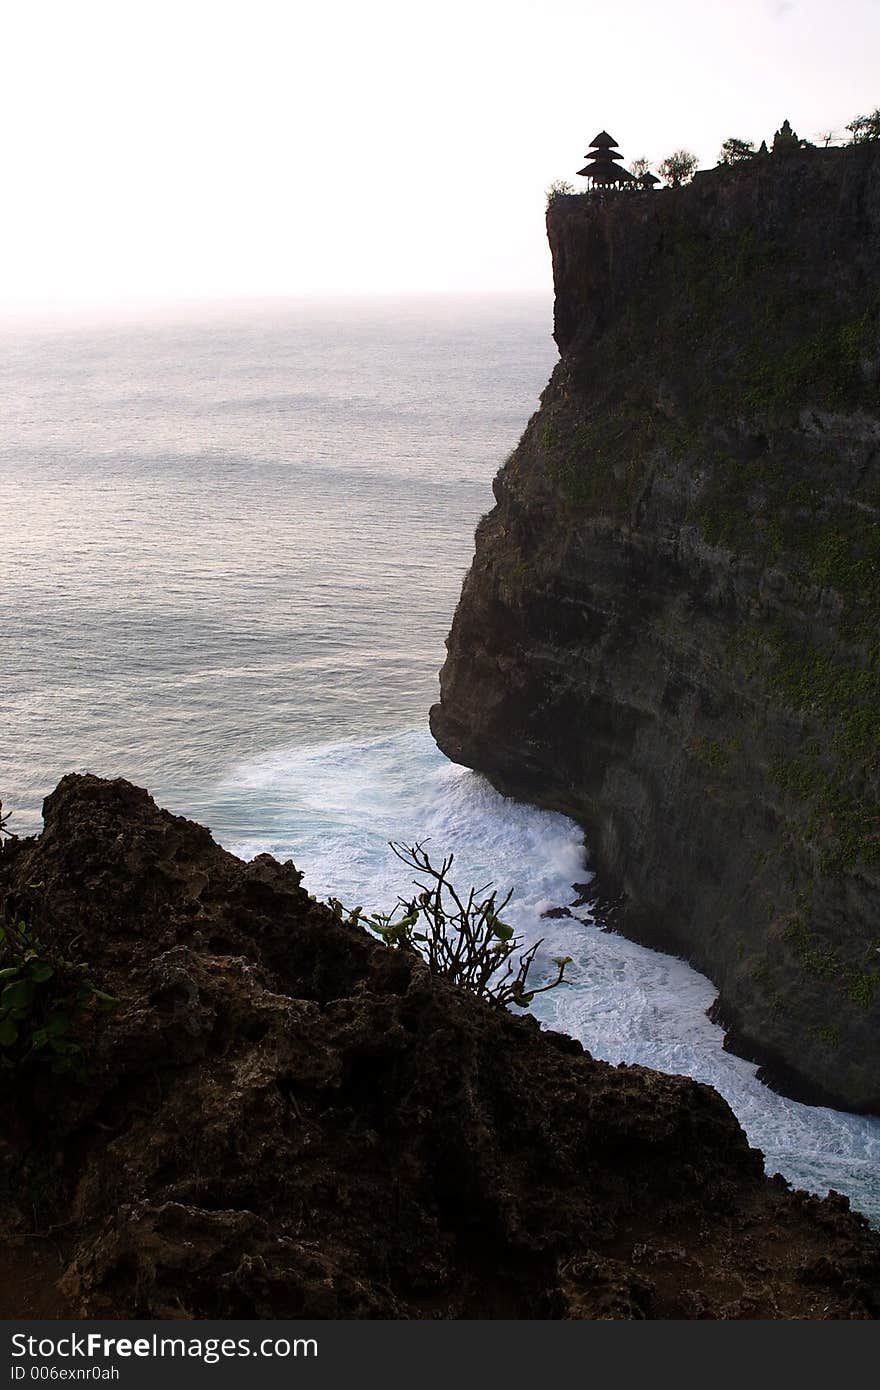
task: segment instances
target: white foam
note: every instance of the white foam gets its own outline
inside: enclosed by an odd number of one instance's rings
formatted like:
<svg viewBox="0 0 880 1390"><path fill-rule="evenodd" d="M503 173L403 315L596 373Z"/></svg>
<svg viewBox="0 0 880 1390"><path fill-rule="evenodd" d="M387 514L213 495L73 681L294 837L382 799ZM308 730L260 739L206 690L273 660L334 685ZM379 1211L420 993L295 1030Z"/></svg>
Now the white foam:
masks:
<svg viewBox="0 0 880 1390"><path fill-rule="evenodd" d="M388 909L407 887L406 872L388 849L387 841L428 840L436 858L455 852L454 881L466 888L492 880L501 890L516 889L506 917L529 941L545 938L535 969L539 973L553 954L571 955L570 984L535 1000L534 1010L542 1022L579 1038L592 1053L612 1062L637 1062L671 1073L683 1073L715 1086L730 1103L753 1144L764 1150L768 1172L781 1171L792 1183L823 1194L830 1186L849 1195L855 1206L880 1222L880 1119L801 1105L771 1091L756 1080L756 1067L722 1050L723 1032L705 1017L716 992L711 983L684 963L596 928L583 908L575 918L541 919L544 909L573 903L572 885L587 879L582 832L562 815L517 804L499 795L482 777L445 761L426 732L412 731L361 741L342 741L304 749L277 750L232 768L219 791L236 807L238 823L255 826L254 832L227 845L245 858L263 851L292 860L304 871L306 888L320 899L332 894L351 906Z"/></svg>

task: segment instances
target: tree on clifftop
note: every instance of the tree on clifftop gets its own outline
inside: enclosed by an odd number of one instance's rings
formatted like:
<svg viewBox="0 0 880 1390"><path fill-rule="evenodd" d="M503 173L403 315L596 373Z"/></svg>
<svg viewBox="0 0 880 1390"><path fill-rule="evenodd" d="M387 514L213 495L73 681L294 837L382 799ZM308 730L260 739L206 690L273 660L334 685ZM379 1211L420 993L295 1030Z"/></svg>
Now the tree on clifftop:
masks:
<svg viewBox="0 0 880 1390"><path fill-rule="evenodd" d="M547 206L549 207L555 202L557 198L574 194L577 191L571 183L566 180L560 179L551 183L546 190L546 196Z"/></svg>
<svg viewBox="0 0 880 1390"><path fill-rule="evenodd" d="M731 165L742 162L753 157L755 153L755 147L753 142L730 137L722 145L719 155L719 165Z"/></svg>
<svg viewBox="0 0 880 1390"><path fill-rule="evenodd" d="M853 144L857 144L872 141L880 140L880 106L870 114L857 116L846 128L851 134Z"/></svg>
<svg viewBox="0 0 880 1390"><path fill-rule="evenodd" d="M690 181L697 167L697 156L685 149L679 149L661 162L657 167L662 178L671 187L677 187Z"/></svg>

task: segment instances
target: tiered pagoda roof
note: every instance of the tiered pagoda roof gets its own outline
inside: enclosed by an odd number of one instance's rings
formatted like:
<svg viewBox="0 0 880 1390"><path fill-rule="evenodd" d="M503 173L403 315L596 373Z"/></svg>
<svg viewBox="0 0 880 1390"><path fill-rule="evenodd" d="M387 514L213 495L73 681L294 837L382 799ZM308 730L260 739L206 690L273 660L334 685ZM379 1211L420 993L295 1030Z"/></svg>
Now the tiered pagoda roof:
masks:
<svg viewBox="0 0 880 1390"><path fill-rule="evenodd" d="M615 161L622 161L623 157L616 147L617 142L604 129L592 140L586 157L587 163L583 169L578 172L579 176L588 178L593 186L602 187L618 186L635 183L635 177Z"/></svg>

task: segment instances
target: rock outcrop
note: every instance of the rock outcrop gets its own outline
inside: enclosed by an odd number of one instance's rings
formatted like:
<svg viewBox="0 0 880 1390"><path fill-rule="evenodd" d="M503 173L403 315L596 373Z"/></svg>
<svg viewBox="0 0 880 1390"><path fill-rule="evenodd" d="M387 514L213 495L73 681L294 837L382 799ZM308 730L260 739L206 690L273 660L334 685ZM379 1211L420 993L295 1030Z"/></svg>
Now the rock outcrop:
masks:
<svg viewBox="0 0 880 1390"><path fill-rule="evenodd" d="M87 1079L55 1075L37 1059L5 1072L0 1101L0 1235L5 1269L0 1312L5 1317L676 1317L874 1318L880 1309L880 1238L835 1195L820 1201L767 1178L728 1107L713 1090L690 1080L596 1062L574 1041L491 1007L429 975L420 958L383 946L306 895L295 867L262 856L246 864L216 846L205 829L157 809L147 794L124 782L69 775L45 802L45 831L37 839L8 842L0 853L0 921L26 921L43 949L63 953L119 1002L110 1012L83 1012L75 1025L89 1062Z"/></svg>
<svg viewBox="0 0 880 1390"><path fill-rule="evenodd" d="M431 728L445 754L483 772L508 793L569 813L585 826L601 880L623 900L616 924L626 933L689 958L720 987L717 1013L734 1048L764 1064L764 1075L792 1096L863 1111L880 1111L880 640L880 144L775 155L700 174L688 188L614 196L556 196L547 215L556 286L555 335L562 357L521 442L494 482L497 505L478 527L475 555L453 623Z"/></svg>

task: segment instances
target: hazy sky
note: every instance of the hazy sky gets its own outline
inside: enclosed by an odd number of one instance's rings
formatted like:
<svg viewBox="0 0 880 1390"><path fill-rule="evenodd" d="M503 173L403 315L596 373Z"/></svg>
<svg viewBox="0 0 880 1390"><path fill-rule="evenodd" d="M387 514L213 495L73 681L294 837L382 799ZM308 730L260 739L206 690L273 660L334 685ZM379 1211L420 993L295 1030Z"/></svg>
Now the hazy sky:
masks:
<svg viewBox="0 0 880 1390"><path fill-rule="evenodd" d="M554 178L574 178L591 137L603 126L617 138L625 156L659 159L681 144L694 149L703 165L714 164L723 137L768 138L787 115L800 134L812 137L880 104L880 0L545 0L363 0L4 0L0 303L427 290L529 290L549 286L549 261L543 229L544 189Z"/></svg>

